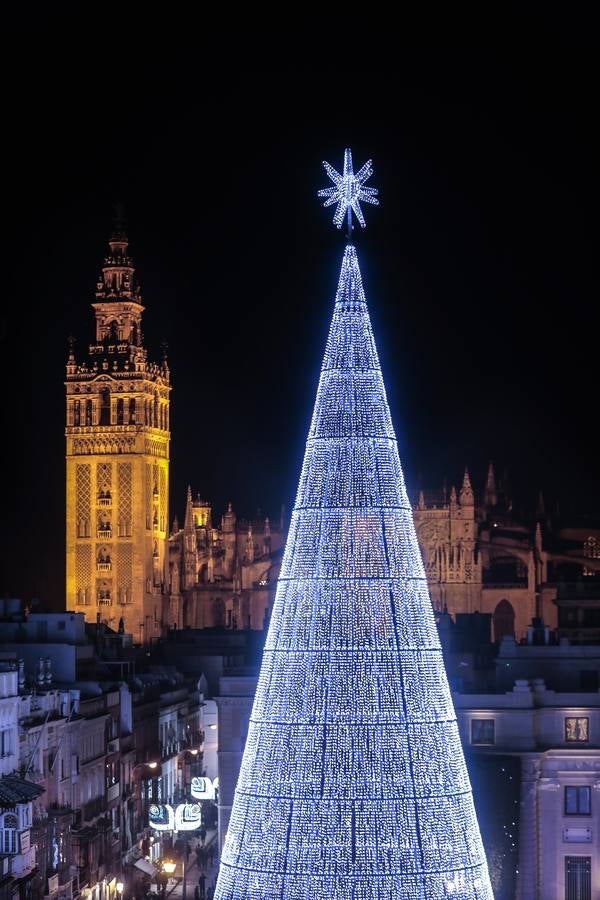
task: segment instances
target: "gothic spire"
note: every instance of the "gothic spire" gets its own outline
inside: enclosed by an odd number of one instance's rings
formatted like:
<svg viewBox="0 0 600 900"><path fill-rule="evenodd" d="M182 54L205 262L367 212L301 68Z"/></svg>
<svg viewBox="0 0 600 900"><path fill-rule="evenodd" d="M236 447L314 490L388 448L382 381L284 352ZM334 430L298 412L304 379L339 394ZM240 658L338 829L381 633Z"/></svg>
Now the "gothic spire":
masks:
<svg viewBox="0 0 600 900"><path fill-rule="evenodd" d="M462 486L459 495L459 501L462 506L474 506L474 496L469 474L467 467L465 469Z"/></svg>
<svg viewBox="0 0 600 900"><path fill-rule="evenodd" d="M184 530L188 531L194 528L193 505L191 486L188 484L187 492L185 513L184 524Z"/></svg>
<svg viewBox="0 0 600 900"><path fill-rule="evenodd" d="M544 520L546 516L545 500L544 495L542 490L540 490L538 495L535 515L537 520L540 521Z"/></svg>
<svg viewBox="0 0 600 900"><path fill-rule="evenodd" d="M489 508L492 508L496 506L498 501L495 476L493 462L490 460L487 476L484 494L484 505Z"/></svg>

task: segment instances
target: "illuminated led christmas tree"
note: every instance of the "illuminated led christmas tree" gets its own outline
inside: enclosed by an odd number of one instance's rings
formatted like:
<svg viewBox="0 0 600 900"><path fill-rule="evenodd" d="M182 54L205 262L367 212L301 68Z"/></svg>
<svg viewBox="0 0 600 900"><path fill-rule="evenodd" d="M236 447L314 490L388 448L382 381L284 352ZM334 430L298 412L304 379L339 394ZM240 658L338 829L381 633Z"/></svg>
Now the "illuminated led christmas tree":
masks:
<svg viewBox="0 0 600 900"><path fill-rule="evenodd" d="M465 763L367 308L355 249L350 240L345 249L333 316L273 610L215 895L217 900L434 900L447 897L490 900L492 893ZM377 202L375 189L363 187L371 172L370 162L354 176L350 151L346 151L343 175L325 164L334 186L320 193L337 206L334 222L340 227L347 213L350 238L352 211L363 225L360 201Z"/></svg>

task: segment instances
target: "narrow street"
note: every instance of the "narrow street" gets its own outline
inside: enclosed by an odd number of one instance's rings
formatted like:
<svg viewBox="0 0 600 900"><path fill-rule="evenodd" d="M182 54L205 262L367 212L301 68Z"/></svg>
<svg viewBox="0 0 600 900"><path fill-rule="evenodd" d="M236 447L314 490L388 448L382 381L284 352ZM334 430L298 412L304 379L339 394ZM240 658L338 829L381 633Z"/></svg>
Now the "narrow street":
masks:
<svg viewBox="0 0 600 900"><path fill-rule="evenodd" d="M203 870L206 877L204 899L212 895L218 873L219 864L217 840L217 829L208 829L204 845L207 860L203 869L199 869L197 864L196 849L201 846L200 841L196 838L190 839L190 849L186 871L186 897L183 897L183 878L171 879L167 882L166 897L170 900L195 900L195 889L199 884L198 880ZM214 853L212 865L210 861L210 848L214 846Z"/></svg>

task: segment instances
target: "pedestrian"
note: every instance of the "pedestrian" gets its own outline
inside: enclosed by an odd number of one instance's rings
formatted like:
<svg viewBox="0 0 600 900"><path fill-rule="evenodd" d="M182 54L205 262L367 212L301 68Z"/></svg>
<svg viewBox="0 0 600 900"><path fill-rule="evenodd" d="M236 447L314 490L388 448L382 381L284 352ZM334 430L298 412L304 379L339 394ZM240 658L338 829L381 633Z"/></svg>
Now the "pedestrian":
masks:
<svg viewBox="0 0 600 900"><path fill-rule="evenodd" d="M200 892L199 887L200 886L196 885L194 891L194 900L200 900Z"/></svg>
<svg viewBox="0 0 600 900"><path fill-rule="evenodd" d="M198 881L200 900L205 900L205 893L206 877L203 871L199 877Z"/></svg>

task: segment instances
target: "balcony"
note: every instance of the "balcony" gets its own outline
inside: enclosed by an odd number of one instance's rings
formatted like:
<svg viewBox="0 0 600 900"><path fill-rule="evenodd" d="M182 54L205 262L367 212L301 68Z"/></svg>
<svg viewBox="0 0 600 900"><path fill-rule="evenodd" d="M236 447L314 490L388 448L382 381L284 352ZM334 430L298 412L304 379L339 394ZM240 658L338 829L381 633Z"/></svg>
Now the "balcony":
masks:
<svg viewBox="0 0 600 900"><path fill-rule="evenodd" d="M120 741L118 737L108 741L107 753L111 754L112 753L118 753L120 748Z"/></svg>
<svg viewBox="0 0 600 900"><path fill-rule="evenodd" d="M97 562L97 571L104 572L108 572L112 571L112 563L110 562Z"/></svg>
<svg viewBox="0 0 600 900"><path fill-rule="evenodd" d="M97 505L100 507L111 507L112 505L112 499L109 495L109 497L101 497L97 498Z"/></svg>
<svg viewBox="0 0 600 900"><path fill-rule="evenodd" d="M92 820L105 811L105 802L104 797L100 796L87 802L82 805L82 822L87 822Z"/></svg>
<svg viewBox="0 0 600 900"><path fill-rule="evenodd" d="M112 529L97 529L97 539L112 539Z"/></svg>
<svg viewBox="0 0 600 900"><path fill-rule="evenodd" d="M98 596L97 601L98 605L107 606L113 605L112 604L112 600L110 596Z"/></svg>

